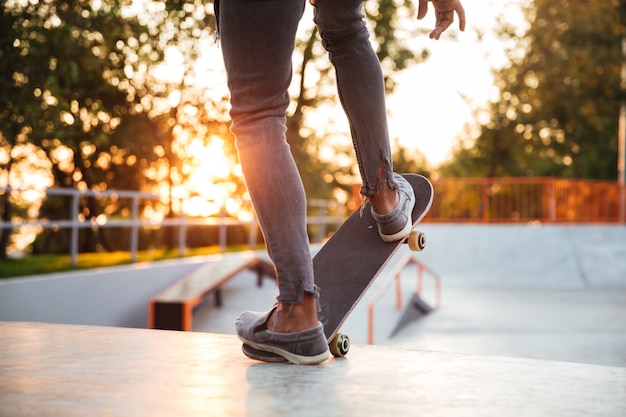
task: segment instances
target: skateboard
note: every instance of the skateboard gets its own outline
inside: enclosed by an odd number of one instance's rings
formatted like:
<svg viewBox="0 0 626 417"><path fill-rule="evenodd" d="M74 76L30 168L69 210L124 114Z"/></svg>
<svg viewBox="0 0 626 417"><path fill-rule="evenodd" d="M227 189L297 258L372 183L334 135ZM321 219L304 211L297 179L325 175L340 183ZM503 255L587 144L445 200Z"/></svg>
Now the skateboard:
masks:
<svg viewBox="0 0 626 417"><path fill-rule="evenodd" d="M425 235L415 229L417 225L429 211L433 200L433 187L429 180L422 175L412 174L403 174L414 189L416 201L412 214L413 229L408 237L397 242L387 243L380 238L376 224L368 206L361 212L360 207L352 213L321 248L313 258L315 282L320 289L320 320L324 326L325 334L329 342L329 349L336 358L347 355L350 345L349 337L338 332L342 325L364 294L397 251L404 243L408 243L411 250L420 252L426 245ZM285 360L277 355L256 350L244 345L243 352L249 357L270 362L280 362Z"/></svg>

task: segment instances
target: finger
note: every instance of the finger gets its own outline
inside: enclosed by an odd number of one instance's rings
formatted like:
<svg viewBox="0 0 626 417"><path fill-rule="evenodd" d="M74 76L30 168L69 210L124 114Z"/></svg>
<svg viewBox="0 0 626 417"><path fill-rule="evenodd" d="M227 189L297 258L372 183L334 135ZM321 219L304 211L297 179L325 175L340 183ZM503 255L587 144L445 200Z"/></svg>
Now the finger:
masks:
<svg viewBox="0 0 626 417"><path fill-rule="evenodd" d="M440 40L439 39L441 35L453 22L453 12L444 12L446 13L441 13L437 15L437 19L436 26L429 36L432 39Z"/></svg>
<svg viewBox="0 0 626 417"><path fill-rule="evenodd" d="M463 6L460 4L456 11L459 19L459 29L462 31L466 30L465 29L466 22L465 13Z"/></svg>
<svg viewBox="0 0 626 417"><path fill-rule="evenodd" d="M428 0L419 0L418 11L417 19L422 19L426 16L428 9Z"/></svg>

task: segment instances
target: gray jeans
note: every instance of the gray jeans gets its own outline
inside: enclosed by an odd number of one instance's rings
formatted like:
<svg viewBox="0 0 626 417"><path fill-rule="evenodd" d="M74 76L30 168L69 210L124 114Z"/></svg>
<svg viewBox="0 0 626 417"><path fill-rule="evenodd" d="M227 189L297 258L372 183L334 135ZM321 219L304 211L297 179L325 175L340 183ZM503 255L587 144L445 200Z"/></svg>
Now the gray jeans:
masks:
<svg viewBox="0 0 626 417"><path fill-rule="evenodd" d="M235 136L244 177L263 232L269 254L276 267L279 289L278 302L299 303L305 291L316 295L306 224L306 198L303 185L286 140L285 116L289 102L288 89L292 76L292 56L297 28L305 7L305 0L220 0L216 0L216 12L231 98L232 131ZM361 193L369 197L386 184L394 188L387 124L383 78L379 61L369 42L369 34L363 19L362 0L314 0L315 22L325 47L335 68L339 98L349 120L354 147L363 184Z"/></svg>

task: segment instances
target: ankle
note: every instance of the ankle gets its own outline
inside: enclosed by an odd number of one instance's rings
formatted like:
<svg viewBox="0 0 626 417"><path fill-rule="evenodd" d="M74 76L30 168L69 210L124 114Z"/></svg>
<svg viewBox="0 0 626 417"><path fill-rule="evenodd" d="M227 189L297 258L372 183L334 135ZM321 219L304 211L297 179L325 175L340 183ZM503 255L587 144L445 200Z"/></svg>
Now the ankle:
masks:
<svg viewBox="0 0 626 417"><path fill-rule="evenodd" d="M371 206L375 213L380 215L384 215L389 213L398 205L399 197L397 191L393 189L388 186L384 187L375 194L369 197L369 201Z"/></svg>
<svg viewBox="0 0 626 417"><path fill-rule="evenodd" d="M268 323L268 330L279 333L292 333L310 329L316 326L318 322L317 313L317 301L313 295L306 293L300 303L291 304L283 303L278 303L278 307L274 311L269 318Z"/></svg>

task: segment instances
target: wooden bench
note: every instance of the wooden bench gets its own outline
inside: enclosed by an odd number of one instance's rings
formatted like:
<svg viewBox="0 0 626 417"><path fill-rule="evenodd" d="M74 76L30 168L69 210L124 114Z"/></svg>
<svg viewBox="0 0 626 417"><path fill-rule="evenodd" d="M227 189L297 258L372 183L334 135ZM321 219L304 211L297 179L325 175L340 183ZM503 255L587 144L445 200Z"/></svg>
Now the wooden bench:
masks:
<svg viewBox="0 0 626 417"><path fill-rule="evenodd" d="M205 299L208 294L214 293L216 305L221 307L221 288L225 283L244 270L253 270L257 272L257 285L261 287L264 276L275 278L275 272L272 264L268 261L262 259L251 253L232 255L225 255L223 259L203 265L184 278L158 294L149 301L149 327L155 329L192 331L193 309Z"/></svg>

